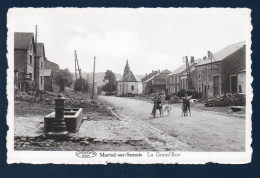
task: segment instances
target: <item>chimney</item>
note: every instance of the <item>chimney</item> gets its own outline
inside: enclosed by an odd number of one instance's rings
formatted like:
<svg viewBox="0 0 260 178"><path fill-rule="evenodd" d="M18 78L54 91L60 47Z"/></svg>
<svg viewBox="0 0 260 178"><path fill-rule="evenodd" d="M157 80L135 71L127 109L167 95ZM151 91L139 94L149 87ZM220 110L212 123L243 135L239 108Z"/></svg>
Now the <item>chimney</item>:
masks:
<svg viewBox="0 0 260 178"><path fill-rule="evenodd" d="M209 60L211 56L211 52L209 51L208 51L208 58Z"/></svg>
<svg viewBox="0 0 260 178"><path fill-rule="evenodd" d="M205 57L204 55L203 60L206 60L206 56Z"/></svg>
<svg viewBox="0 0 260 178"><path fill-rule="evenodd" d="M146 75L147 77L147 72Z"/></svg>
<svg viewBox="0 0 260 178"><path fill-rule="evenodd" d="M152 74L154 72L152 69Z"/></svg>
<svg viewBox="0 0 260 178"><path fill-rule="evenodd" d="M194 56L191 56L190 63L194 63Z"/></svg>

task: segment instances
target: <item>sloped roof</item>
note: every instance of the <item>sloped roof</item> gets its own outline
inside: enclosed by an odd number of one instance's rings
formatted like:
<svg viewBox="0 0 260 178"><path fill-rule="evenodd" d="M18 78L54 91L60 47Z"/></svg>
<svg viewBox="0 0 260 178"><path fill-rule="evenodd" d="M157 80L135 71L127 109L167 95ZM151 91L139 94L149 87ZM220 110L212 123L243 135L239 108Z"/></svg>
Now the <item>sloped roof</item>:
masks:
<svg viewBox="0 0 260 178"><path fill-rule="evenodd" d="M221 50L213 54L213 58L212 62L217 62L222 60L228 56L235 52L239 49L245 45L245 41L241 41L243 42L240 42L229 45ZM207 58L207 59L200 61L197 65L197 66L206 64L211 63L211 60ZM215 61L214 60L215 58Z"/></svg>
<svg viewBox="0 0 260 178"><path fill-rule="evenodd" d="M45 43L36 43L36 56L39 57L45 57L44 44Z"/></svg>
<svg viewBox="0 0 260 178"><path fill-rule="evenodd" d="M44 76L51 76L52 70L50 69L44 69Z"/></svg>
<svg viewBox="0 0 260 178"><path fill-rule="evenodd" d="M141 81L138 77L134 75L132 71L130 71L126 76L121 78L119 81L120 82L124 82L122 81L127 82L140 82Z"/></svg>
<svg viewBox="0 0 260 178"><path fill-rule="evenodd" d="M14 35L14 49L29 49L32 38L33 40L34 35L33 33L19 32L15 32Z"/></svg>
<svg viewBox="0 0 260 178"><path fill-rule="evenodd" d="M167 74L171 73L171 71L167 69L164 70L159 73L163 74Z"/></svg>
<svg viewBox="0 0 260 178"><path fill-rule="evenodd" d="M158 71L154 71L150 73L146 76L141 79L142 82L144 82L155 75Z"/></svg>
<svg viewBox="0 0 260 178"><path fill-rule="evenodd" d="M242 67L237 69L231 72L233 74L244 72L246 72L245 66Z"/></svg>
<svg viewBox="0 0 260 178"><path fill-rule="evenodd" d="M183 64L183 65L176 69L172 72L168 75L171 75L179 74L185 72L186 72L186 64ZM191 69L195 64L196 64L200 62L201 61L203 60L200 58L199 59L195 59L193 63L189 63Z"/></svg>

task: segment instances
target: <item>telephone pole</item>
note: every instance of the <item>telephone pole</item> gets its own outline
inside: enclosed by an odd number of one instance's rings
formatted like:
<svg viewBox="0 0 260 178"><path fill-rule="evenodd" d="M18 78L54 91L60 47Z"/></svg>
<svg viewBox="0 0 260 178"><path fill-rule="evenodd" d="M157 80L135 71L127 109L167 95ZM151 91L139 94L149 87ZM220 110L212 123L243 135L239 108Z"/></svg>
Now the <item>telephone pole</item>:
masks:
<svg viewBox="0 0 260 178"><path fill-rule="evenodd" d="M79 77L81 84L82 93L84 94L83 82L82 77L81 70L79 66L79 62L78 62L76 50L74 51L75 59L75 76L76 80L75 83L77 80L77 70L79 73Z"/></svg>
<svg viewBox="0 0 260 178"><path fill-rule="evenodd" d="M93 100L94 96L94 90L95 86L94 88L95 82L95 62L96 58L94 55L94 60L93 73L93 78L92 91L92 97L91 97Z"/></svg>

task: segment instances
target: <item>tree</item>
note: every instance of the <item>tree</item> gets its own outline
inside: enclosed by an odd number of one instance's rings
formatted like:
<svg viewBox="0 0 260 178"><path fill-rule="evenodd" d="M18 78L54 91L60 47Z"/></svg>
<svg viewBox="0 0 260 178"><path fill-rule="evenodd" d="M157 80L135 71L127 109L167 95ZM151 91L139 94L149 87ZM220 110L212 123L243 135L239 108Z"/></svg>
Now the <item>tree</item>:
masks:
<svg viewBox="0 0 260 178"><path fill-rule="evenodd" d="M105 74L103 82L104 81L108 82L106 84L102 86L102 90L106 92L109 92L109 90L111 95L113 91L116 90L117 83L115 75L111 70L107 70Z"/></svg>
<svg viewBox="0 0 260 178"><path fill-rule="evenodd" d="M89 85L86 79L82 78L82 82L81 83L81 79L78 79L75 81L74 88L75 91L82 91L82 87L83 87L83 91L85 92L88 91L89 87Z"/></svg>
<svg viewBox="0 0 260 178"><path fill-rule="evenodd" d="M59 86L60 86L60 92L63 92L65 88L65 87L69 87L72 84L73 80L73 76L70 72L69 69L65 68L67 69L60 70L55 74L54 79L55 83Z"/></svg>

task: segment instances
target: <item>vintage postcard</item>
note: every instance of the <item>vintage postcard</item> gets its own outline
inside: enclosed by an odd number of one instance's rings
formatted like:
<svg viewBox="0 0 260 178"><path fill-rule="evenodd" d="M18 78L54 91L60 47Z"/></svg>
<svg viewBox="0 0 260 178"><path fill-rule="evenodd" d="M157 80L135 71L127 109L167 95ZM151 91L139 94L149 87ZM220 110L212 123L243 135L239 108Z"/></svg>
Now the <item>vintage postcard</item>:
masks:
<svg viewBox="0 0 260 178"><path fill-rule="evenodd" d="M230 164L241 164L250 163L252 154L251 122L252 108L251 102L253 97L251 84L253 80L251 73L251 10L246 8L139 8L135 9L127 8L10 8L7 15L7 26L8 30L7 49L8 68L7 77L8 112L6 121L9 127L7 138L7 163L58 164L97 164L118 163L141 164L204 164L208 162Z"/></svg>

